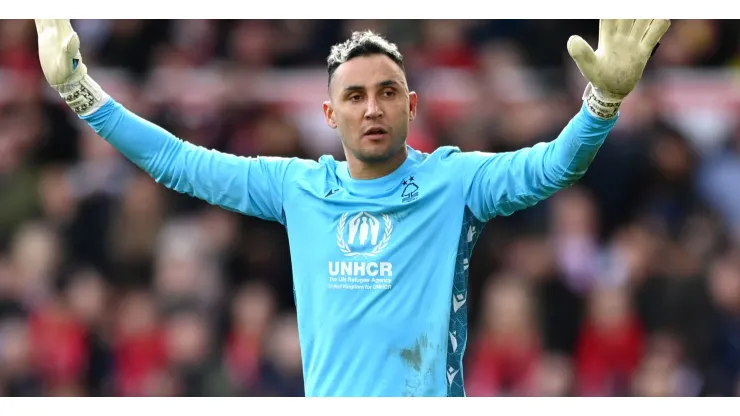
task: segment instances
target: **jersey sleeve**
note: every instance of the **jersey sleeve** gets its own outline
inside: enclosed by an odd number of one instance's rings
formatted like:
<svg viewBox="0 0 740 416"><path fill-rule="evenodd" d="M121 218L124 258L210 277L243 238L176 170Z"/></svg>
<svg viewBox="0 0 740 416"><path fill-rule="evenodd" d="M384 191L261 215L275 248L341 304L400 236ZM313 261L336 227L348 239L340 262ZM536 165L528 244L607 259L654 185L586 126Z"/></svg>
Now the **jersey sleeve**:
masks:
<svg viewBox="0 0 740 416"><path fill-rule="evenodd" d="M179 139L161 127L134 114L110 98L109 101L91 115L81 117L103 138L133 163L147 173L157 182L175 191L195 197L228 210L263 219L283 223L283 188L290 175L294 159L271 157L242 157L200 147Z"/></svg>
<svg viewBox="0 0 740 416"><path fill-rule="evenodd" d="M592 115L584 105L554 140L515 151L499 153L471 152L458 152L454 157L454 171L461 173L464 202L478 219L485 222L496 216L508 216L519 210L532 206L554 194L559 190L570 186L583 177L609 132L616 122L617 117L607 120Z"/></svg>

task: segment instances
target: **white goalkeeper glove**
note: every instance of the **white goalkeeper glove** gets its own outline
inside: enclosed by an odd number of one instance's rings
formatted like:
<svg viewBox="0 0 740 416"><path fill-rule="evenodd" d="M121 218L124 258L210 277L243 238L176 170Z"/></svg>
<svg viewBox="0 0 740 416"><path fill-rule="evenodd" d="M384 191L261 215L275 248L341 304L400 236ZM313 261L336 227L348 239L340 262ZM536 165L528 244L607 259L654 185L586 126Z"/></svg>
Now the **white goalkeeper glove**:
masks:
<svg viewBox="0 0 740 416"><path fill-rule="evenodd" d="M80 44L79 37L72 27L69 19L59 19L47 20L37 19L35 22L38 38L39 57L42 70L47 81L58 92L73 111L79 115L89 115L102 105L108 97L96 82L91 79L88 75L79 50Z"/></svg>
<svg viewBox="0 0 740 416"><path fill-rule="evenodd" d="M646 65L658 43L670 26L670 19L605 19L600 21L598 47L595 52L585 40L578 36L571 36L567 44L568 51L582 74L589 82L583 97L592 113L602 118L609 119L615 117L624 98L634 89L641 78Z"/></svg>

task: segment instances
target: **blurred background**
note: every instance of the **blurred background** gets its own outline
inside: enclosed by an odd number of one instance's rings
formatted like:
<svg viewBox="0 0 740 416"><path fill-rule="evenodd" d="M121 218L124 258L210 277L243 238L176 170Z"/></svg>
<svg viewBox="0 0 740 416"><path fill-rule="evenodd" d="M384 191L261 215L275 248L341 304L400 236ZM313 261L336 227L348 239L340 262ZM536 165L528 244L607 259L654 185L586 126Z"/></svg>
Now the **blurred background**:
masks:
<svg viewBox="0 0 740 416"><path fill-rule="evenodd" d="M470 270L470 330L465 377L470 396L740 396L740 24L736 21L674 21L639 86L623 106L622 117L582 182L535 207L488 223L478 244ZM0 395L181 396L299 396L303 394L287 238L281 226L227 212L166 189L127 162L72 113L46 83L39 68L33 21L0 21L0 259ZM431 151L439 145L456 145L464 150L507 151L553 139L578 110L585 82L564 49L570 34L580 34L596 44L598 21L537 20L529 21L197 21L88 21L74 21L89 71L108 93L133 111L193 143L240 155L276 155L312 158L328 153L343 159L339 139L324 123L320 105L326 97L325 61L330 47L358 29L374 29L397 43L406 57L410 86L420 94L419 114L408 142L417 149Z"/></svg>

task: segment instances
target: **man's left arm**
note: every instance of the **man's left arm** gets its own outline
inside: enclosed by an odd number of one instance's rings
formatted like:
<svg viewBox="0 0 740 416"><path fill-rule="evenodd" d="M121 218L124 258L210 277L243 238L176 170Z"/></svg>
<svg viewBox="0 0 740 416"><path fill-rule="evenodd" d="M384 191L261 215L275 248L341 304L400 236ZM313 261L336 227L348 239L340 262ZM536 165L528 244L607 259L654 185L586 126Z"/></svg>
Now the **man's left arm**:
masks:
<svg viewBox="0 0 740 416"><path fill-rule="evenodd" d="M516 211L529 207L563 189L570 186L583 176L618 117L618 111L622 102L638 83L648 62L659 42L670 26L670 21L665 19L600 19L598 48L595 52L580 36L571 36L567 45L568 51L582 74L588 81L581 109L555 140L516 151L499 154L471 153L459 153L453 156L454 171L462 173L464 198L467 205L480 220L485 221L499 215L510 215Z"/></svg>
<svg viewBox="0 0 740 416"><path fill-rule="evenodd" d="M462 174L463 196L466 204L478 219L486 221L496 216L507 216L517 211L530 207L551 196L562 189L570 186L583 177L618 117L605 119L592 114L584 103L580 111L573 117L555 140L514 151L494 154L482 152L464 152L453 156L455 165Z"/></svg>

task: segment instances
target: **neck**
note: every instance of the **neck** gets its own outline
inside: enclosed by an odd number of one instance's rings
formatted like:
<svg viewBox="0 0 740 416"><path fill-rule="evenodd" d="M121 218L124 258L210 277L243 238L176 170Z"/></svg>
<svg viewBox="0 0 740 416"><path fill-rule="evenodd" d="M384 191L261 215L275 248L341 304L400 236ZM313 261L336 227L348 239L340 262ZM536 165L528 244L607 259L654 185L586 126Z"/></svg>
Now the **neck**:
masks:
<svg viewBox="0 0 740 416"><path fill-rule="evenodd" d="M390 159L379 163L369 163L361 161L354 157L348 154L347 156L348 168L352 178L362 180L369 180L383 177L393 172L401 166L405 161L408 155L408 150L404 145L403 149Z"/></svg>

